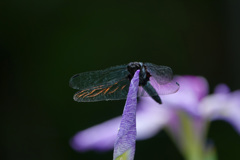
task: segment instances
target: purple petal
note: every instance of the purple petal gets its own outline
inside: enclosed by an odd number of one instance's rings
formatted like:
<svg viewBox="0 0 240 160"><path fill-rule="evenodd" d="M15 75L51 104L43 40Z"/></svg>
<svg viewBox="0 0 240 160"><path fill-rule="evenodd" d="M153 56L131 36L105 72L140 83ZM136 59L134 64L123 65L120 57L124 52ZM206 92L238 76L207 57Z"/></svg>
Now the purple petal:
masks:
<svg viewBox="0 0 240 160"><path fill-rule="evenodd" d="M114 159L115 159L124 154L128 154L126 156L127 160L133 160L135 152L136 132L136 111L137 101L137 97L139 82L139 70L137 70L134 75L134 76L131 81L126 102L124 109L120 126L118 133L117 138L114 145Z"/></svg>
<svg viewBox="0 0 240 160"><path fill-rule="evenodd" d="M168 122L171 117L171 113L169 109L160 105L156 102L150 97L142 97L138 103L138 107L136 119L137 123L137 139L140 140L146 139L151 137L157 134Z"/></svg>
<svg viewBox="0 0 240 160"><path fill-rule="evenodd" d="M215 93L219 93L224 94L225 93L229 93L230 91L229 87L225 84L220 84L216 86L214 92Z"/></svg>
<svg viewBox="0 0 240 160"><path fill-rule="evenodd" d="M179 76L174 79L174 80L178 82L180 85L180 89L174 94L169 95L165 95L161 96L163 102L163 106L165 106L165 107L177 110L182 110L192 115L197 116L199 115L198 110L198 105L200 101L203 97L207 95L208 91L208 84L206 80L202 77L192 76Z"/></svg>
<svg viewBox="0 0 240 160"><path fill-rule="evenodd" d="M207 80L203 77L199 76L194 76L187 75L183 76L178 76L173 79L178 82L180 85L182 91L180 92L188 92L189 90L193 93L194 93L198 100L200 100L208 94L208 84Z"/></svg>
<svg viewBox="0 0 240 160"><path fill-rule="evenodd" d="M208 96L205 98L203 100L200 104L199 111L201 115L207 119L211 120L215 120L219 119L228 121L228 122L234 126L236 130L240 133L240 91L237 91L232 93L226 94L216 94Z"/></svg>
<svg viewBox="0 0 240 160"><path fill-rule="evenodd" d="M85 151L92 150L103 151L112 149L114 145L114 142L116 138L117 134L117 130L119 126L121 119L121 117L116 117L116 118L109 120L100 124L94 126L85 130L79 132L71 139L70 144L73 149L77 151L83 152Z"/></svg>
<svg viewBox="0 0 240 160"><path fill-rule="evenodd" d="M91 150L103 151L112 149L117 135L117 130L121 121L121 117L117 117L112 119L79 132L74 136L70 142L72 148L76 150L81 152ZM138 108L136 116L137 132L137 140L141 140L149 138L155 135L165 126L169 119L170 114L168 108L162 107L157 103L150 97L141 98L141 99L137 107Z"/></svg>
<svg viewBox="0 0 240 160"><path fill-rule="evenodd" d="M121 120L121 116L117 117L102 123L89 128L79 132L71 139L70 144L74 150L82 152L90 150L105 151L113 149L114 143L117 136L117 130ZM150 97L144 97L138 102L136 118L137 130L137 140L141 140L149 138L155 135L165 126L169 119L170 114L168 108L162 107L157 103Z"/></svg>

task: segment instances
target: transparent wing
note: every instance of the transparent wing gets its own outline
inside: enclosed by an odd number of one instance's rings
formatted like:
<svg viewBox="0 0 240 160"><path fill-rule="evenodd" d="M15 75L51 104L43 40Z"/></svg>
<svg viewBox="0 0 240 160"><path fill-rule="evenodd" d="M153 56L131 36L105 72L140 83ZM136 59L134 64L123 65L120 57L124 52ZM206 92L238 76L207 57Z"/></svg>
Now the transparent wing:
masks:
<svg viewBox="0 0 240 160"><path fill-rule="evenodd" d="M178 91L180 86L179 85L177 82L173 81L173 80L168 82L168 83L162 85L158 83L158 81L154 78L156 77L150 77L150 83L156 91L158 95L165 95L174 93ZM140 86L139 88L138 95L139 97L143 96L146 97L144 96L149 96L144 89ZM150 95L153 96L155 95Z"/></svg>
<svg viewBox="0 0 240 160"><path fill-rule="evenodd" d="M105 69L106 70L102 70L87 72L77 74L72 77L71 78L69 82L70 87L71 87L74 89L82 90L86 90L95 89L95 87L100 86L110 86L119 81L127 77L129 73L128 73L126 65L119 65L121 66L117 66Z"/></svg>
<svg viewBox="0 0 240 160"><path fill-rule="evenodd" d="M161 66L150 63L144 63L145 67L146 65L146 70L150 73L152 77L154 77L158 84L159 83L161 85L166 84L172 80L173 79L173 75L172 70L170 67L165 66Z"/></svg>
<svg viewBox="0 0 240 160"><path fill-rule="evenodd" d="M82 102L91 102L107 100L115 100L126 99L128 92L130 82L129 81L127 78L124 78L120 80L119 81L112 84L108 84L96 86L94 88L90 88L81 90L75 94L73 98L75 101Z"/></svg>
<svg viewBox="0 0 240 160"><path fill-rule="evenodd" d="M172 68L165 66L161 66L150 63L144 63L145 67L146 65L146 69L150 74L151 76L149 80L150 82L150 83L156 91L158 95L162 95L171 94L177 92L179 88L179 84L171 79L173 79L173 77ZM138 97L139 96L149 96L142 87L139 87ZM150 95L153 96L155 95Z"/></svg>

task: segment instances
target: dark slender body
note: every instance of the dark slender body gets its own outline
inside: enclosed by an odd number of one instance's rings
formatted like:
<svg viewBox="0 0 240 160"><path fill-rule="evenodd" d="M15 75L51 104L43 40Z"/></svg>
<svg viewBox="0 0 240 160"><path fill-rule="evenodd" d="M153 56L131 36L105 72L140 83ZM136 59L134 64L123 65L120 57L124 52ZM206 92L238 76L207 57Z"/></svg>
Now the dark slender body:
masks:
<svg viewBox="0 0 240 160"><path fill-rule="evenodd" d="M130 74L129 74L128 78L131 80L135 73L138 69L140 70L139 81L139 86L142 86L145 91L154 99L157 103L162 104L162 102L158 94L154 88L150 83L149 80L150 76L151 76L149 72L147 72L146 66L144 66L142 62L132 62L130 63L129 63L127 67Z"/></svg>

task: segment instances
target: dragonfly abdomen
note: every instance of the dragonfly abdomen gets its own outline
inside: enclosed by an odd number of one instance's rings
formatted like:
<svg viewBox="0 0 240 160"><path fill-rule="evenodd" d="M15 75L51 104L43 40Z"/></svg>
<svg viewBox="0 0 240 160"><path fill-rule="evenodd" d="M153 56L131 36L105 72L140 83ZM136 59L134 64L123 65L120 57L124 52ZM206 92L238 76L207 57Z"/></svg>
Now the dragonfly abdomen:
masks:
<svg viewBox="0 0 240 160"><path fill-rule="evenodd" d="M158 94L151 84L150 83L148 80L145 85L142 86L143 88L149 95L150 96L154 99L157 103L162 104L162 102Z"/></svg>

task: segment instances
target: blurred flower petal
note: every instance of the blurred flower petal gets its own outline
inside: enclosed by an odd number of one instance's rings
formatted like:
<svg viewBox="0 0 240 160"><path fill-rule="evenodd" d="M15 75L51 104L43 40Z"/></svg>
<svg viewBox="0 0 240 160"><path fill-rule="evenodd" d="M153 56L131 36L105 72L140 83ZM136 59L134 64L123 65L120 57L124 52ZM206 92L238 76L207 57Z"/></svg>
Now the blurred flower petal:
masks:
<svg viewBox="0 0 240 160"><path fill-rule="evenodd" d="M215 120L219 119L228 121L228 122L234 126L236 130L240 133L240 91L236 91L236 92L225 94L216 94L205 97L201 102L199 107L199 111L204 118L210 120Z"/></svg>
<svg viewBox="0 0 240 160"><path fill-rule="evenodd" d="M91 150L103 151L113 149L115 138L116 140L117 132L121 120L121 116L114 118L105 122L101 123L89 128L79 132L73 137L70 143L73 149L81 152ZM136 116L137 132L137 139L140 140L146 139L151 137L158 133L160 129L164 127L168 121L169 117L169 111L165 108L162 107L157 103L150 97L141 98L141 99L137 107L138 107Z"/></svg>
<svg viewBox="0 0 240 160"><path fill-rule="evenodd" d="M205 96L207 95L208 91L208 84L205 78L201 77L193 76L177 76L174 80L178 82L180 85L180 89L176 93L168 95L165 95L161 96L163 102L163 106L167 107L168 108L173 108L178 110L182 110L191 114L191 115L198 116L199 114L197 108L198 105L200 100Z"/></svg>
<svg viewBox="0 0 240 160"><path fill-rule="evenodd" d="M74 136L70 142L71 147L75 150L78 151L82 151L80 152L91 150L96 150L100 151L109 150L113 148L115 139L116 139L117 132L121 119L121 117L117 117L117 118L112 119L102 123L94 126L85 130L79 132Z"/></svg>
<svg viewBox="0 0 240 160"><path fill-rule="evenodd" d="M134 158L135 151L136 135L136 115L137 101L137 97L139 82L139 70L137 70L134 75L134 76L131 81L125 106L124 109L120 126L114 146L114 158L112 159L133 160Z"/></svg>
<svg viewBox="0 0 240 160"><path fill-rule="evenodd" d="M214 93L218 93L216 94L221 93L223 94L224 93L229 93L230 91L229 87L225 84L220 84L216 86L214 92Z"/></svg>
<svg viewBox="0 0 240 160"><path fill-rule="evenodd" d="M138 104L137 119L136 118L137 124L137 139L140 140L146 139L151 137L157 134L168 122L171 114L168 109L164 107L156 102L150 97L143 97L145 98L141 98Z"/></svg>

